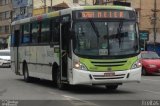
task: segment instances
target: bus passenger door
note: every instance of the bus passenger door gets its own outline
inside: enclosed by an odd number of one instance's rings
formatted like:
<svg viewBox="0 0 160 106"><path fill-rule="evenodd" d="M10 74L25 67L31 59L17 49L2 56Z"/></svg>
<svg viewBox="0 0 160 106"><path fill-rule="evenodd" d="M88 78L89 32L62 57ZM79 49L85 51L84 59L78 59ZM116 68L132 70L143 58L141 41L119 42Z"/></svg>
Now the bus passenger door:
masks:
<svg viewBox="0 0 160 106"><path fill-rule="evenodd" d="M69 34L70 23L68 22L64 22L66 23L61 23L60 26L60 33L61 31L60 36L60 54L61 52L60 58L60 62L61 66L60 64L61 68L60 66L61 76L61 80L63 81L67 81L68 75L67 76L68 72L68 59L69 45L69 36L68 38Z"/></svg>
<svg viewBox="0 0 160 106"><path fill-rule="evenodd" d="M14 33L15 37L14 35L14 48L13 46L14 55L13 53L14 57L13 60L14 58L14 67L15 65L14 69L15 67L15 72L17 75L20 74L19 71L19 64L18 59L19 61L18 56L19 58L18 54L19 40L20 34L20 30L15 30Z"/></svg>

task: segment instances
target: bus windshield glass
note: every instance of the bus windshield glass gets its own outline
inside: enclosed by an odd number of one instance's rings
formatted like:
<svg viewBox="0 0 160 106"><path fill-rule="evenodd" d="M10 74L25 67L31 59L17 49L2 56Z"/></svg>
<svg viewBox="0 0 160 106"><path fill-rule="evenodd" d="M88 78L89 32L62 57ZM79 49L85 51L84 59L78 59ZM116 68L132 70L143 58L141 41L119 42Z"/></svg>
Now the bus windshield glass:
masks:
<svg viewBox="0 0 160 106"><path fill-rule="evenodd" d="M87 20L80 21L76 21L74 24L75 39L74 42L75 47L74 48L74 52L77 54L87 56L113 56L126 55L135 54L139 52L138 41L137 26L135 21L124 20L108 21L103 20L103 21L98 20L86 19Z"/></svg>

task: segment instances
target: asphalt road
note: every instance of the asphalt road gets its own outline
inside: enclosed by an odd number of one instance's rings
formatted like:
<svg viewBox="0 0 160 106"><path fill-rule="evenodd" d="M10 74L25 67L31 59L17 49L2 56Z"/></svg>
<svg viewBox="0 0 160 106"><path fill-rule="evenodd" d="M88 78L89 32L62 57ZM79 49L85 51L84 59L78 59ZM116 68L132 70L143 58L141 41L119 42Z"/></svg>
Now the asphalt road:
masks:
<svg viewBox="0 0 160 106"><path fill-rule="evenodd" d="M159 106L160 104L160 76L142 76L142 80L141 83L128 83L124 84L117 89L116 91L112 91L112 92L106 90L104 86L72 86L68 88L70 89L64 90L60 90L53 86L53 83L50 81L34 79L32 83L27 83L24 81L22 76L18 76L13 73L10 69L11 68L0 68L0 106L14 106L27 106L50 106L54 104L54 106L151 106L149 105Z"/></svg>

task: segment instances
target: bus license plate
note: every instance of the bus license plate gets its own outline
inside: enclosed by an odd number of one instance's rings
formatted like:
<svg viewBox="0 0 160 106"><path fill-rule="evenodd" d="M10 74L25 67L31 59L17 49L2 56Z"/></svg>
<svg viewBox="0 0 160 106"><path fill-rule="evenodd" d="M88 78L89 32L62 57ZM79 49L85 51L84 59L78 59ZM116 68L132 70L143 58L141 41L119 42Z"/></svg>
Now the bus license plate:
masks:
<svg viewBox="0 0 160 106"><path fill-rule="evenodd" d="M106 77L115 76L115 73L113 72L109 72L111 73L104 73L105 78Z"/></svg>

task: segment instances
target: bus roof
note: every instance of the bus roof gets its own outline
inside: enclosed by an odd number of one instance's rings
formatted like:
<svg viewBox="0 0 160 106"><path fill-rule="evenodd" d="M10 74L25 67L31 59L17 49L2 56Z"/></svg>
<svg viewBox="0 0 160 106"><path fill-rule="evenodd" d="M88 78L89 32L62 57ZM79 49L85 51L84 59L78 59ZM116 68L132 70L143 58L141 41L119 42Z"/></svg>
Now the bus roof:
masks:
<svg viewBox="0 0 160 106"><path fill-rule="evenodd" d="M102 5L96 5L92 6L78 6L65 9L57 11L51 12L44 14L35 16L22 19L21 20L13 21L11 25L21 24L30 22L35 21L42 20L40 19L45 19L58 16L69 14L73 11L76 10L83 10L98 9L110 9L125 10L130 10L134 11L134 9L130 7L120 6L116 6Z"/></svg>

